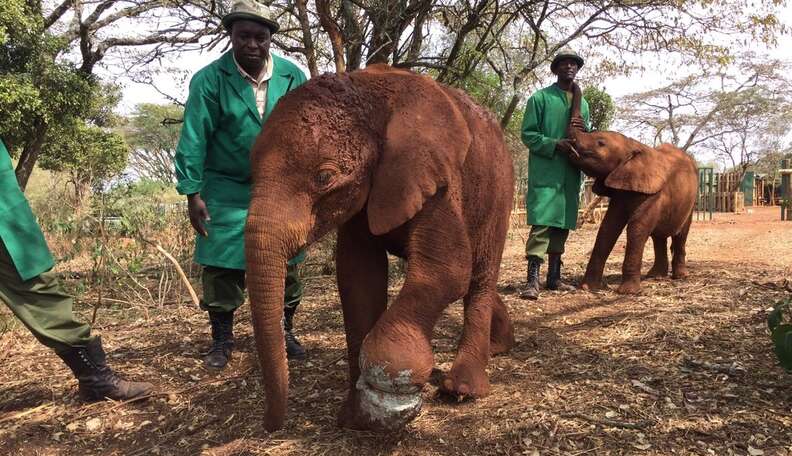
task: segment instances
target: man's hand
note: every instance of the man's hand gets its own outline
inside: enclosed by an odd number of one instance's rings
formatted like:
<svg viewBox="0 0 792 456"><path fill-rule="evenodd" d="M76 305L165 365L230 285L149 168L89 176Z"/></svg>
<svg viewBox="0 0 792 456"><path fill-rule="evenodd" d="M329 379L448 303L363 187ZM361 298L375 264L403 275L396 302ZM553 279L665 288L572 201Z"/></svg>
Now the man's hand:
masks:
<svg viewBox="0 0 792 456"><path fill-rule="evenodd" d="M564 138L559 140L556 146L556 150L560 151L568 157L573 158L579 158L579 155L576 150L574 146L574 140Z"/></svg>
<svg viewBox="0 0 792 456"><path fill-rule="evenodd" d="M204 225L204 222L210 220L209 212L206 205L198 193L187 195L188 201L188 211L191 224L197 233L203 236L208 236L208 233Z"/></svg>
<svg viewBox="0 0 792 456"><path fill-rule="evenodd" d="M585 131L585 124L583 118L578 116L575 116L570 119L570 127L575 129L579 131Z"/></svg>

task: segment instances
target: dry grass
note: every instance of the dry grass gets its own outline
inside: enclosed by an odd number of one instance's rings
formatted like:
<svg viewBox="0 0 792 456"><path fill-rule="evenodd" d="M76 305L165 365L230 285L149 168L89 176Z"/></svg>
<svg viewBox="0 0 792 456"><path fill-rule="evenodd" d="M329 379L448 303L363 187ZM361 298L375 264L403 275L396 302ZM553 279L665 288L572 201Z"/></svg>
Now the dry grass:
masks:
<svg viewBox="0 0 792 456"><path fill-rule="evenodd" d="M331 455L538 454L593 455L607 454L792 455L792 378L777 366L766 331L766 308L786 294L782 282L790 277L792 253L792 223L779 222L776 209L760 209L751 214L717 216L715 221L694 224L689 243L690 280L646 281L642 296L624 297L611 293L546 293L537 303L518 300L515 290L525 274L520 232L513 232L503 261L502 293L514 319L518 344L510 353L493 359L489 368L494 390L488 398L454 405L434 398L435 386L426 386L424 412L401 433L384 435L338 429L335 425L334 414L345 394L346 368L343 328L333 277L312 276L296 326L311 355L309 361L291 364L290 415L285 429L268 435L260 426L264 405L246 307L238 322L239 350L229 369L217 375L203 370L199 360L209 335L205 317L186 301L114 306L100 311L96 327L102 335L113 367L127 376L154 381L163 392L141 404L81 404L75 400L76 384L59 361L16 324L4 330L0 313L0 454L49 455L192 455L239 455L248 454ZM437 368L448 369L460 330L461 306L457 303L447 311L434 333ZM591 226L572 234L565 263L568 274L580 278L596 232ZM608 265L608 282L617 285L624 244L619 242ZM90 317L90 306L80 307L82 317ZM649 246L644 268L648 269L652 254Z"/></svg>

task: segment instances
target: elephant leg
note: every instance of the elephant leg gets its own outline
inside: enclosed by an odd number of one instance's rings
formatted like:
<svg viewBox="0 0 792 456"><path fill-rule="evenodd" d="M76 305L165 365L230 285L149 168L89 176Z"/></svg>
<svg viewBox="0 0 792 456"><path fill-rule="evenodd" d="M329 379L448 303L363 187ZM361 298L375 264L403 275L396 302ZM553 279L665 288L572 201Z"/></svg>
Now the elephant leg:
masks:
<svg viewBox="0 0 792 456"><path fill-rule="evenodd" d="M593 250L587 266L581 287L587 290L594 291L603 288L607 288L603 281L603 274L607 259L627 222L627 215L625 211L617 201L611 201L599 229Z"/></svg>
<svg viewBox="0 0 792 456"><path fill-rule="evenodd" d="M625 294L637 294L640 290L640 277L642 260L644 248L649 236L647 225L652 226L652 224L643 223L631 223L627 228L627 241L625 257L622 267L622 282L616 293Z"/></svg>
<svg viewBox="0 0 792 456"><path fill-rule="evenodd" d="M493 291L492 310L492 317L490 331L490 355L493 356L508 352L515 344L514 331L513 325L507 309L501 298L496 291Z"/></svg>
<svg viewBox="0 0 792 456"><path fill-rule="evenodd" d="M463 333L459 345L456 358L450 371L445 375L440 387L442 392L460 399L467 397L483 397L489 393L489 381L486 369L492 351L504 352L514 345L513 328L505 307L494 289L483 291L474 290L465 297L464 302L465 308Z"/></svg>
<svg viewBox="0 0 792 456"><path fill-rule="evenodd" d="M348 354L349 378L349 389L347 401L342 407L338 415L338 422L341 427L360 428L365 427L365 420L361 420L358 391L355 387L360 375L359 354L364 338L374 326L387 307L388 267L386 250L368 233L366 217L358 215L338 230L336 262L338 286L343 313Z"/></svg>
<svg viewBox="0 0 792 456"><path fill-rule="evenodd" d="M647 277L666 277L668 274L668 266L667 238L666 236L652 235L655 257L653 266L647 274Z"/></svg>
<svg viewBox="0 0 792 456"><path fill-rule="evenodd" d="M408 262L406 279L400 292L364 340L360 355L361 374L356 386L361 395L361 410L368 419L370 428L389 429L401 428L416 416L421 406L421 390L429 378L433 367L433 356L430 343L431 333L438 318L447 306L464 295L470 285L471 267L471 251L466 229L460 218L450 211L425 207L410 229L405 251Z"/></svg>
<svg viewBox="0 0 792 456"><path fill-rule="evenodd" d="M675 279L687 278L688 273L686 265L686 242L692 220L692 216L688 220L682 230L677 235L672 237L672 242L671 246L672 254L672 278Z"/></svg>

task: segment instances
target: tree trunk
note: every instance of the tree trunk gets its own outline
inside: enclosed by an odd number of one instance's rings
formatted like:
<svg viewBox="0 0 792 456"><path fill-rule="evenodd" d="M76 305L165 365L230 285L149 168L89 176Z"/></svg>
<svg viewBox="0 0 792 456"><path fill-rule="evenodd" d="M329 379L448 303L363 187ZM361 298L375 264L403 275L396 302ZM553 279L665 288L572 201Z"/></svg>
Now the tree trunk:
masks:
<svg viewBox="0 0 792 456"><path fill-rule="evenodd" d="M346 66L347 71L351 71L361 68L362 56L363 34L361 26L358 20L358 7L353 4L350 0L342 0L341 5L341 12L344 18L344 22L343 33L346 38L345 44Z"/></svg>
<svg viewBox="0 0 792 456"><path fill-rule="evenodd" d="M500 122L501 128L505 130L510 122L519 101L519 96L516 92L512 97L502 117Z"/></svg>
<svg viewBox="0 0 792 456"><path fill-rule="evenodd" d="M297 8L299 21L301 26L304 46L305 50L304 53L309 71L311 77L316 77L319 73L317 62L315 46L311 33L307 5L307 0L296 0L295 3Z"/></svg>
<svg viewBox="0 0 792 456"><path fill-rule="evenodd" d="M346 66L344 56L344 39L337 24L331 15L330 10L329 0L316 0L316 8L320 23L330 39L336 71L336 73L342 73L346 71Z"/></svg>
<svg viewBox="0 0 792 456"><path fill-rule="evenodd" d="M24 145L15 172L19 187L24 191L34 168L36 162L41 152L48 128L41 121L36 121L34 130L36 135Z"/></svg>

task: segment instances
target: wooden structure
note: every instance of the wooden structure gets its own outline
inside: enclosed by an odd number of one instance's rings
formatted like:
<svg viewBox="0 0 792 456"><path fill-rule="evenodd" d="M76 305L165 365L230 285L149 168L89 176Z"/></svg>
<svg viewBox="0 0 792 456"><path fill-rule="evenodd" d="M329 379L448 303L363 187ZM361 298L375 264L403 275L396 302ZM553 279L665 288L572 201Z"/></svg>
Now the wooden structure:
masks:
<svg viewBox="0 0 792 456"><path fill-rule="evenodd" d="M713 168L709 167L703 167L698 169L698 188L696 201L694 209L694 216L695 220L711 220L715 209L715 181Z"/></svg>
<svg viewBox="0 0 792 456"><path fill-rule="evenodd" d="M714 178L715 205L713 209L717 212L728 212L739 213L743 212L746 204L746 193L742 191L747 181L748 175L741 176L741 172L727 172L725 173L715 173ZM751 205L754 200L753 189L751 189L750 197ZM751 180L753 180L753 174L751 174ZM753 182L751 182L751 187L753 187Z"/></svg>
<svg viewBox="0 0 792 456"><path fill-rule="evenodd" d="M744 212L746 206L760 206L765 205L765 178L755 176L754 172L750 171L744 173L738 172L715 173L712 167L703 167L698 169L699 173L699 185L696 206L696 220L712 218L712 212L726 212L739 213Z"/></svg>

